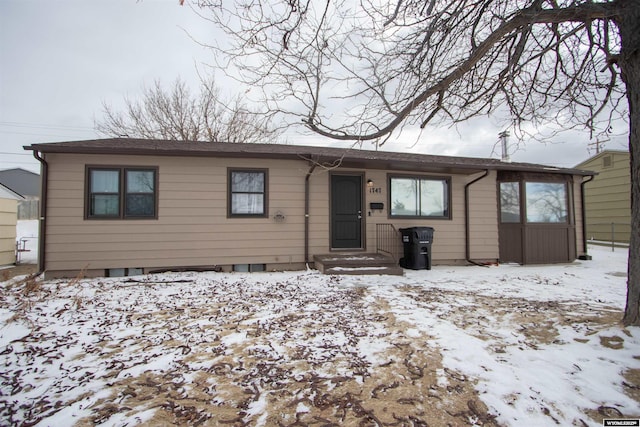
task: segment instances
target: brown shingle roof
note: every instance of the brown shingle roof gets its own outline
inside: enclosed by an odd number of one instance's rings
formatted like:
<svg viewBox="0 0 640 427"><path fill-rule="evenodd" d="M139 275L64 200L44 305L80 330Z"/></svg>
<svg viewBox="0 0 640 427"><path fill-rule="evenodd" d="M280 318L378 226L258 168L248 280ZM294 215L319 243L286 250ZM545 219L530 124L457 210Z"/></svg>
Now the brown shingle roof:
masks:
<svg viewBox="0 0 640 427"><path fill-rule="evenodd" d="M23 148L47 153L109 154L216 157L249 157L288 159L312 159L317 162L334 162L342 158L342 166L381 169L410 170L420 170L440 172L472 173L488 169L493 170L527 171L534 172L551 172L565 174L592 175L592 172L578 169L558 168L529 163L503 162L498 159L442 156L408 153L310 146L277 144L256 144L192 142L121 138L34 144Z"/></svg>

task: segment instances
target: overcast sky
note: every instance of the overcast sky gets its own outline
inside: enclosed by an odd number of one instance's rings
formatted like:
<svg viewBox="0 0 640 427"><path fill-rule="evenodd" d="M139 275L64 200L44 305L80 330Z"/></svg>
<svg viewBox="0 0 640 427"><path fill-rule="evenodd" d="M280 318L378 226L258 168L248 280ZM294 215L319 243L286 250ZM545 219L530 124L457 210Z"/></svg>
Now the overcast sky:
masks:
<svg viewBox="0 0 640 427"><path fill-rule="evenodd" d="M140 94L142 86L159 80L169 86L178 76L196 88L198 79L196 67L203 73L212 62L211 51L197 43L193 39L206 43L220 36L209 23L185 6L181 7L175 0L0 0L0 170L18 167L38 171L40 165L21 147L35 143L101 138L94 130L94 120L101 118L103 101L115 106L121 105L124 96L134 99ZM406 132L386 143L384 150L480 157L500 157L500 146L496 145L500 130L491 118L481 117L455 129L426 129L420 136L415 132ZM545 144L535 141L526 141L516 147L512 140L511 157L513 161L531 162L571 168L596 153L587 133L573 132L564 134ZM286 137L288 143L320 145L338 143L312 136L289 132ZM627 141L624 135L614 138L605 145L606 149L627 150ZM224 88L232 93L232 86L225 84ZM220 82L224 76L216 72L216 77Z"/></svg>

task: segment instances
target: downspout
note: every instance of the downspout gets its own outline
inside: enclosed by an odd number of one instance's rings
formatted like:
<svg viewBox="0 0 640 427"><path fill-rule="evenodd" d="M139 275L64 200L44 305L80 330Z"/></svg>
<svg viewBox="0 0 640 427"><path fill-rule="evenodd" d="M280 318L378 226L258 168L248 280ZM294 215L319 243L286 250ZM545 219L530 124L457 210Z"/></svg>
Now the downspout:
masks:
<svg viewBox="0 0 640 427"><path fill-rule="evenodd" d="M586 213L585 188L585 185L593 180L596 176L592 175L587 180L583 180L580 186L581 188L581 209L582 225L583 247L583 251L584 259L588 260L590 258L588 255L587 234Z"/></svg>
<svg viewBox="0 0 640 427"><path fill-rule="evenodd" d="M305 193L304 228L304 246L305 256L304 254L305 262L308 268L309 260L309 222L310 214L309 210L310 202L310 186L309 181L311 176L317 165L316 163L313 163L311 167L308 171L305 177Z"/></svg>
<svg viewBox="0 0 640 427"><path fill-rule="evenodd" d="M488 168L483 175L473 180L465 185L465 251L466 261L475 265L482 266L484 265L472 260L471 261L470 250L470 230L469 219L470 215L469 210L469 188L471 185L484 178L489 174Z"/></svg>
<svg viewBox="0 0 640 427"><path fill-rule="evenodd" d="M45 250L46 238L46 227L47 205L47 199L48 189L47 185L48 181L48 164L44 158L40 156L37 150L33 150L33 155L41 164L41 193L40 210L38 242L38 274L44 273L45 269L46 254Z"/></svg>

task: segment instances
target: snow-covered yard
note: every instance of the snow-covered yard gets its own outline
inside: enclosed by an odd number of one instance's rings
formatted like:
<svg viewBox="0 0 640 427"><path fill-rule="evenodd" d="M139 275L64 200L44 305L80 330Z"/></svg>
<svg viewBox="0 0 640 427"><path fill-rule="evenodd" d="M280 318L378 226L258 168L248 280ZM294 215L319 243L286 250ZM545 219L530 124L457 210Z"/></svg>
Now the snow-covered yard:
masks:
<svg viewBox="0 0 640 427"><path fill-rule="evenodd" d="M604 417L640 417L640 329L619 326L625 295L626 252L593 247L594 260L558 266L436 267L430 271L407 271L405 277L377 276L323 276L316 272L235 274L207 273L166 274L128 278L37 282L15 279L2 283L0 302L0 425L103 425L126 426L142 424L293 426L311 425L394 426L498 425L521 426L559 425L600 426Z"/></svg>

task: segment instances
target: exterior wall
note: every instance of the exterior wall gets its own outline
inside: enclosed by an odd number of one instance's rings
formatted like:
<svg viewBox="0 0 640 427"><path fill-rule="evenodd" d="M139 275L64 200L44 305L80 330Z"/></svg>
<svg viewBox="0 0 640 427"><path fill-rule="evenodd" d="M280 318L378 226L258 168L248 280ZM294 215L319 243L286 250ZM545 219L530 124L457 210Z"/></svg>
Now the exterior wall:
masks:
<svg viewBox="0 0 640 427"><path fill-rule="evenodd" d="M376 224L391 224L397 229L418 226L434 227L434 237L432 247L432 260L434 264L447 264L464 263L466 258L465 235L465 217L464 188L466 184L481 175L455 175L414 172L419 175L451 177L451 219L397 219L388 217L388 193L387 178L389 174L407 174L407 171L398 171L368 170L364 179L374 181L374 188L381 188L381 193L372 193L367 189L365 193L367 249L374 252L376 248ZM494 171L470 187L470 257L475 260L496 261L498 256L497 200L496 187L496 175ZM371 211L368 205L372 202L384 202L384 211Z"/></svg>
<svg viewBox="0 0 640 427"><path fill-rule="evenodd" d="M108 268L143 268L147 271L174 267L222 265L226 271L234 264L266 264L267 269L304 269L304 180L310 166L306 161L237 158L124 156L53 154L46 155L49 168L46 227L46 269L49 277L75 275L82 268L87 276L103 275ZM370 178L382 192L371 192L365 186L363 219L365 226L364 250L374 252L376 248L376 224L392 224L397 228L416 226L434 226L433 262L437 264L463 262L465 258L465 239L464 186L478 175L443 175L451 178L451 206L452 216L450 220L388 219L388 175L395 171L339 168L339 173L364 173L364 183ZM85 165L150 166L158 167L158 219L112 219L108 220L84 219ZM492 173L471 186L471 258L481 260L497 260L498 249L496 175ZM268 168L268 218L227 218L227 167L250 168ZM330 171L317 167L310 179L309 256L330 252L330 233L329 202ZM370 202L384 202L384 211L369 211ZM274 218L278 212L285 216L284 222Z"/></svg>
<svg viewBox="0 0 640 427"><path fill-rule="evenodd" d="M628 152L614 151L605 151L578 166L600 173L593 180L586 185L587 239L611 241L612 237L612 222L614 233L614 241L623 242L629 242L631 217L630 202L630 156Z"/></svg>
<svg viewBox="0 0 640 427"><path fill-rule="evenodd" d="M304 162L251 159L222 159L175 157L68 155L48 154L49 176L46 228L46 271L102 270L110 268L143 268L149 270L169 267L227 265L239 263L276 264L281 268L301 268L304 264L304 178L309 166ZM158 166L158 219L102 220L84 220L85 169L86 165ZM227 218L227 167L246 167L269 168L269 218ZM317 224L312 222L311 248L326 247L328 233L322 232L326 228L326 219ZM319 209L328 202L314 199L311 208ZM285 215L284 222L277 222L274 218L276 211ZM318 186L313 181L312 192Z"/></svg>
<svg viewBox="0 0 640 427"><path fill-rule="evenodd" d="M480 261L484 260L489 261L496 261L499 257L498 220L498 194L496 185L497 173L493 170L488 176L471 185L469 189L470 223L470 256L472 260ZM472 176L465 181L470 181L476 178L476 176ZM464 188L461 189L463 194Z"/></svg>
<svg viewBox="0 0 640 427"><path fill-rule="evenodd" d="M17 200L0 198L0 265L7 265L15 263L16 235L17 211Z"/></svg>

